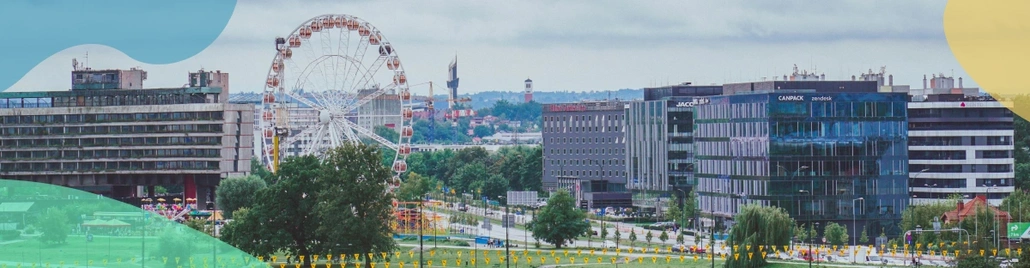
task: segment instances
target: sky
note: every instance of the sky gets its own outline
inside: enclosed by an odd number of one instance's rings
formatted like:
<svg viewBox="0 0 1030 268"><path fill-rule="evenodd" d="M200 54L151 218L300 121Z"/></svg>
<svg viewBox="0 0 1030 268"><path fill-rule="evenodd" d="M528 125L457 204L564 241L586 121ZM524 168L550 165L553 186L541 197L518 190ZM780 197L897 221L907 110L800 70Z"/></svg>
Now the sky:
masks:
<svg viewBox="0 0 1030 268"><path fill-rule="evenodd" d="M525 78L533 78L536 91L597 91L656 86L682 83L713 84L754 81L790 74L795 63L801 69L825 74L828 80L843 79L885 66L888 74L894 74L895 84L921 88L923 75L938 73L963 78L967 87L977 86L960 67L947 45L942 21L946 0L745 1L464 1L414 1L240 0L225 30L210 47L190 59L167 65L145 65L107 46L85 45L68 48L40 63L7 91L41 91L64 90L70 87L71 59L77 58L95 69L142 67L149 72L145 87L179 87L187 82L187 72L203 69L229 72L231 92L261 92L274 54L274 37L288 35L303 21L322 14L349 14L368 21L390 40L403 62L410 83L429 81L444 85L449 62L457 55L462 93L496 90L521 91ZM413 88L416 94L425 94L423 88Z"/></svg>

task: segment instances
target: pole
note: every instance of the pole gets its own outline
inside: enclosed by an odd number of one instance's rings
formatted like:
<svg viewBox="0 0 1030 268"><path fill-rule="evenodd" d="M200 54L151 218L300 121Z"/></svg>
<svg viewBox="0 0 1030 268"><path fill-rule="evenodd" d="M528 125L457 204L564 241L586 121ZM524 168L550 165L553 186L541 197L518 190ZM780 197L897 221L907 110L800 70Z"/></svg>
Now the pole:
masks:
<svg viewBox="0 0 1030 268"><path fill-rule="evenodd" d="M715 260L714 262L715 254L715 235L714 231L715 227L715 217L714 212L715 214L714 207L714 196L710 196L710 210L713 223L710 229L711 235L710 243L711 247L711 267L714 268L715 266Z"/></svg>
<svg viewBox="0 0 1030 268"><path fill-rule="evenodd" d="M505 206L505 214L503 219L505 222L505 248L506 260L505 258L507 268L510 268L510 258L511 256L509 250L509 229L511 224L507 222L507 218L509 214L509 206L506 201Z"/></svg>
<svg viewBox="0 0 1030 268"><path fill-rule="evenodd" d="M424 251L424 247L423 243L424 239L423 233L424 217L424 203L428 196L424 196L419 204L419 213L418 217L419 225L418 224L419 230L419 267L422 267L424 264L424 259L423 255Z"/></svg>

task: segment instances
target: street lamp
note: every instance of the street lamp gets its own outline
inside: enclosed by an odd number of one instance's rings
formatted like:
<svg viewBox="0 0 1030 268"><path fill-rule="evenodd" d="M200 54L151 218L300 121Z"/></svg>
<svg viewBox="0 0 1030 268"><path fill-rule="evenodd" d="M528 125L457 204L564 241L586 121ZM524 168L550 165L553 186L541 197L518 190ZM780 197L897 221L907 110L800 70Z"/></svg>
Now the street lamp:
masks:
<svg viewBox="0 0 1030 268"><path fill-rule="evenodd" d="M915 203L914 202L916 197L912 192L912 186L919 175L920 175L924 172L930 171L929 170L928 168L924 168L911 177L911 178L908 189L909 190L909 194L912 194L912 198L910 201L910 205Z"/></svg>
<svg viewBox="0 0 1030 268"><path fill-rule="evenodd" d="M505 202L505 213L502 218L503 223L504 221L505 233L505 252L506 256L505 257L506 267L510 267L510 263L509 240L509 229L511 224L508 220L509 214L509 206L507 202ZM505 197L503 196L498 196L498 201Z"/></svg>
<svg viewBox="0 0 1030 268"><path fill-rule="evenodd" d="M853 214L853 231L852 235L856 238L853 241L853 247L857 248L858 235L857 232L857 217L858 213ZM856 202L861 201L864 208L864 199L863 197L859 197L853 200L853 206ZM856 262L856 255L858 254L852 254L853 258L853 263ZM860 210L858 211L864 212L864 209Z"/></svg>
<svg viewBox="0 0 1030 268"><path fill-rule="evenodd" d="M810 235L810 241L811 241L808 246L809 266L811 268L812 266L812 262L814 261L815 257L812 250L812 245L814 244L815 240L815 235ZM817 230L818 228L819 223L815 222L812 227L813 229L811 230Z"/></svg>

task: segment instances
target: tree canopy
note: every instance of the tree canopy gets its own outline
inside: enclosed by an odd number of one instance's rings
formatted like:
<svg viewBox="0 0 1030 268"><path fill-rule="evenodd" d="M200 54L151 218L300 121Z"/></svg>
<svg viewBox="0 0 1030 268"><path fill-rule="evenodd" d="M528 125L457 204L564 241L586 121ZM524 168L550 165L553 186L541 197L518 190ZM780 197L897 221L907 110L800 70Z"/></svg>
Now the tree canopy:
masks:
<svg viewBox="0 0 1030 268"><path fill-rule="evenodd" d="M560 249L567 244L575 240L577 236L587 231L591 226L585 221L586 215L575 206L575 202L571 194L564 190L559 190L556 194L552 195L545 206L540 211L533 220L531 229L533 237L551 244Z"/></svg>
<svg viewBox="0 0 1030 268"><path fill-rule="evenodd" d="M232 177L222 180L216 190L216 204L224 211L227 218L232 218L233 212L240 208L249 206L254 202L255 194L260 190L266 187L265 181L254 175L243 177Z"/></svg>
<svg viewBox="0 0 1030 268"><path fill-rule="evenodd" d="M230 222L223 233L222 240L250 254L267 257L280 251L293 258L324 252L389 252L395 247L390 228L392 205L392 194L386 193L386 182L392 174L388 168L382 164L382 154L375 146L362 144L347 144L329 151L324 162L310 155L285 159L275 176L275 183L257 192L251 208L237 210L234 221ZM310 265L310 258L305 258L302 263L305 267ZM370 260L366 259L365 266L370 267Z"/></svg>
<svg viewBox="0 0 1030 268"><path fill-rule="evenodd" d="M747 250L757 256L761 256L757 245L785 245L790 243L791 233L783 230L792 230L795 222L784 209L776 207L766 207L750 204L741 207L735 218L736 224L730 231L728 243L741 246L740 249ZM765 258L750 258L728 259L725 267L761 267L767 264ZM749 244L751 249L746 249Z"/></svg>

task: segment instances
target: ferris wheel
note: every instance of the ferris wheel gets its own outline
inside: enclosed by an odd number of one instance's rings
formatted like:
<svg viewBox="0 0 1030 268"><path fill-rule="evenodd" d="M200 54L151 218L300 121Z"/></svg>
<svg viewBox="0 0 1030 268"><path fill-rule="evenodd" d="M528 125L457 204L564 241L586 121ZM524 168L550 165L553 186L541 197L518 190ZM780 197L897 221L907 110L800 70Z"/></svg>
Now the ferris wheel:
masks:
<svg viewBox="0 0 1030 268"><path fill-rule="evenodd" d="M321 15L305 21L288 35L276 39L276 52L269 70L260 108L262 137L262 159L273 171L280 159L291 156L314 155L322 158L329 149L349 143L369 143L379 145L386 155L393 155L392 170L396 173L390 183L396 186L399 182L399 174L407 170L405 159L411 153L410 142L413 133L411 93L402 64L394 48L378 29L362 19L348 15Z"/></svg>

